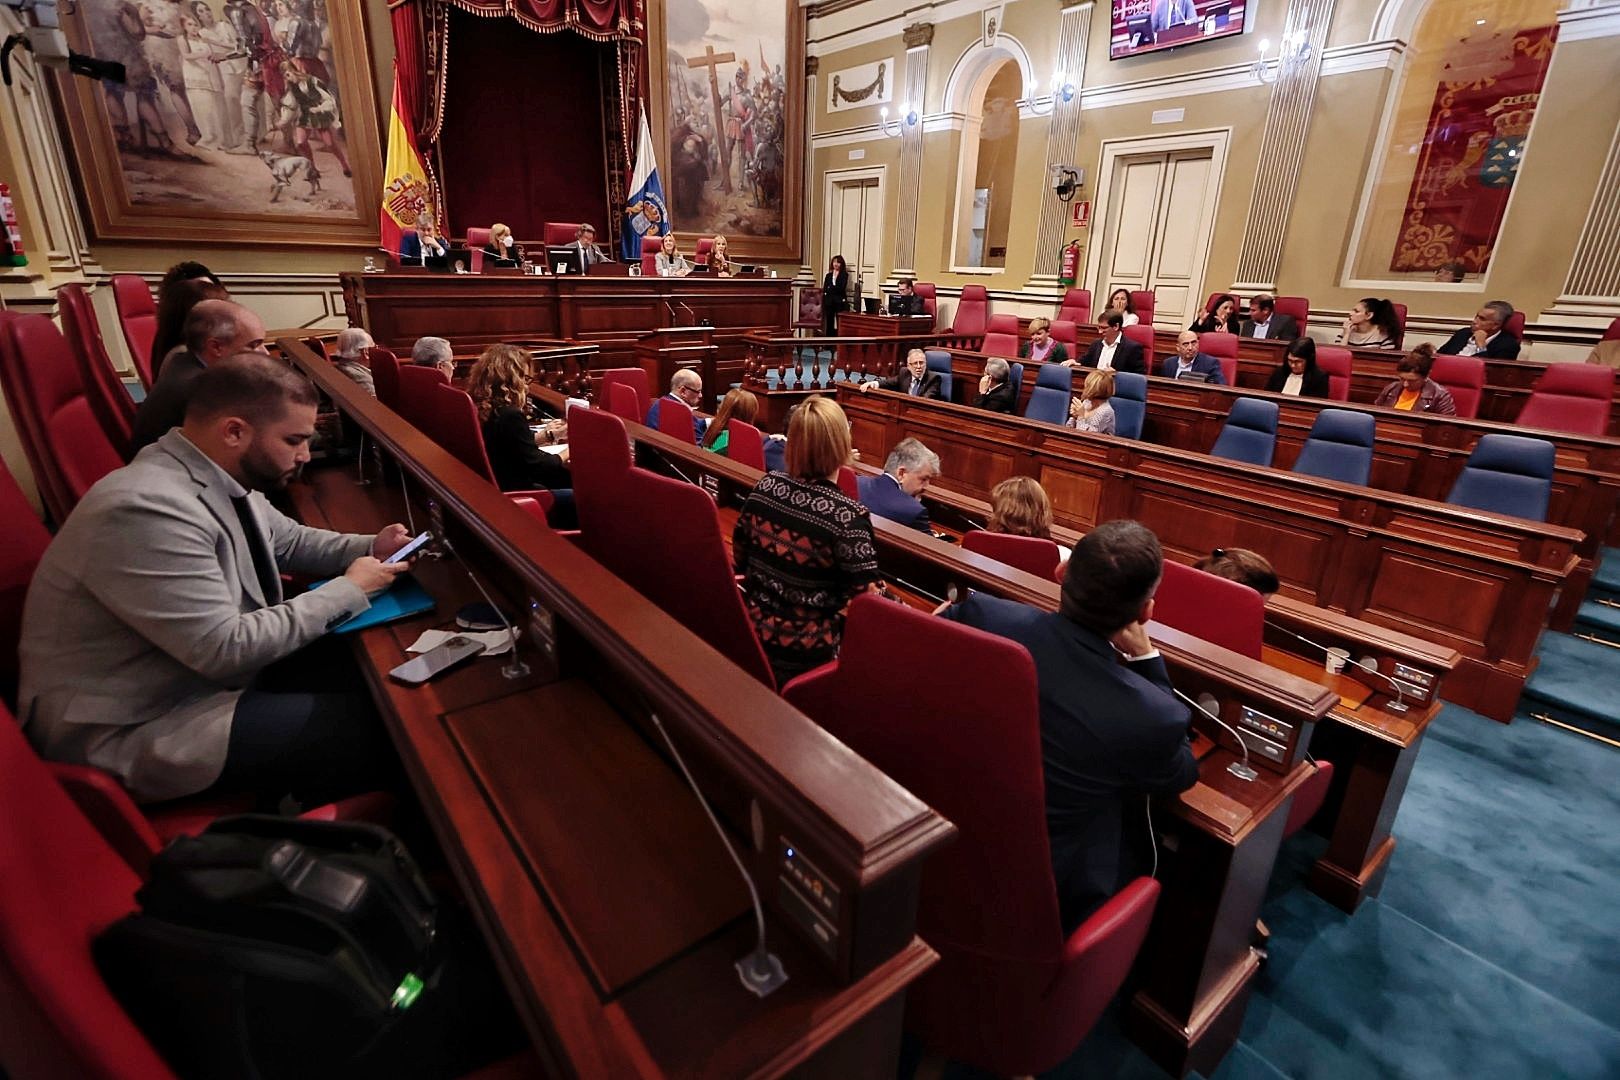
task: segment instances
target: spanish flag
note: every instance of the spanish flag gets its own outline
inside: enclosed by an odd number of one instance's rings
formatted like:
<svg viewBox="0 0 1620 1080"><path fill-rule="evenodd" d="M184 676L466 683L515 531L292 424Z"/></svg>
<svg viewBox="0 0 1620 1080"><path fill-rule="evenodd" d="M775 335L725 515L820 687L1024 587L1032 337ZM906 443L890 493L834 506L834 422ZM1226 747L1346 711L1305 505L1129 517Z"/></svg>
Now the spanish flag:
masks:
<svg viewBox="0 0 1620 1080"><path fill-rule="evenodd" d="M381 204L380 245L386 251L399 253L403 231L415 228L416 215L423 210L433 212L432 193L423 159L403 119L404 113L402 94L396 63L393 94Z"/></svg>

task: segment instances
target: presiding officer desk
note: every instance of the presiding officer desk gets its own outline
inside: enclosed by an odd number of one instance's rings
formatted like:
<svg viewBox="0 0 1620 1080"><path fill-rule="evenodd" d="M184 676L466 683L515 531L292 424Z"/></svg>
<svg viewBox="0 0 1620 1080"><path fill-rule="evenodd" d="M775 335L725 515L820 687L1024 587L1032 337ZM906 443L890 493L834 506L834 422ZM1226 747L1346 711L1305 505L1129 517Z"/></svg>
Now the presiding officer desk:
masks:
<svg viewBox="0 0 1620 1080"><path fill-rule="evenodd" d="M1289 596L1458 651L1464 659L1445 685L1445 698L1501 721L1509 720L1534 663L1534 650L1553 601L1578 562L1579 531L1460 508L1448 504L1102 435L950 403L875 391L863 394L844 384L837 395L850 418L855 445L868 461L881 461L901 438L915 435L943 458L940 486L985 499L996 483L1015 475L1032 475L1050 494L1058 523L1079 530L1118 517L1135 518L1156 531L1170 556L1191 564L1218 546L1255 548L1272 562Z"/></svg>
<svg viewBox="0 0 1620 1080"><path fill-rule="evenodd" d="M1405 716L1384 712L1385 691L1350 678L1326 687L1319 663L1314 677L1283 649L1268 649L1282 663L1257 662L1156 623L1151 628L1179 690L1214 695L1223 718L1253 734L1257 723L1287 732L1279 761L1252 756L1261 778L1243 783L1225 771L1238 756L1231 737L1196 715L1201 782L1166 804L1168 812L1155 819L1162 847L1159 879L1165 890L1149 938L1128 988L1131 1035L1169 1072L1210 1071L1236 1038L1259 959L1252 948L1254 923L1269 878L1292 794L1308 773L1301 756L1313 729L1340 728L1344 775L1324 815L1331 838L1324 867L1312 874L1323 893L1351 911L1362 896L1375 894L1394 842L1388 831L1425 727L1439 707L1437 695L1415 704ZM873 518L880 564L892 594L920 608L930 609L953 589L971 589L1053 610L1058 604L1058 585L883 519ZM759 471L628 421L641 465L701 484L717 498L726 537L742 500L760 477ZM1397 654L1438 686L1457 659L1455 653L1344 620L1316 631L1329 644L1356 644L1390 670ZM985 509L966 500L954 506L934 504L942 519L968 520ZM563 396L536 384L534 395L554 410L563 408Z"/></svg>
<svg viewBox="0 0 1620 1080"><path fill-rule="evenodd" d="M439 603L436 612L356 634L358 663L548 1073L584 1076L893 1076L905 989L936 957L913 930L923 858L955 833L951 825L381 405L295 338L277 345L362 430L385 466L368 485L358 484L355 466L319 468L289 489L294 508L310 524L364 532L409 516L451 542L457 555L520 620L527 677L506 679L500 658L479 658L423 686L404 687L387 676L422 629L445 627L459 606L478 597L456 558L423 559L412 572ZM790 978L763 1000L743 988L733 964L753 949L754 921L739 874L664 745L665 729L705 790L760 890L770 944Z"/></svg>

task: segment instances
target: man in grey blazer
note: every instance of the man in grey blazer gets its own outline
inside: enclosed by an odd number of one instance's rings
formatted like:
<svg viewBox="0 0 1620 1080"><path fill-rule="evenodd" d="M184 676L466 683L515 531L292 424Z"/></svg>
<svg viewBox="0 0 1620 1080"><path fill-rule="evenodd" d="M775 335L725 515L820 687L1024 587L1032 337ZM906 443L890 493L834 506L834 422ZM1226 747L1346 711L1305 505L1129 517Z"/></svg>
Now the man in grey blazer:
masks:
<svg viewBox="0 0 1620 1080"><path fill-rule="evenodd" d="M406 567L380 562L407 542L404 526L391 525L376 536L340 534L301 526L274 509L262 493L283 487L308 458L318 398L306 379L275 359L249 352L214 363L194 381L183 423L92 488L69 516L38 567L25 604L20 645L19 717L33 745L48 759L96 766L117 775L139 801L162 801L217 788L316 802L367 789L390 774L391 750L364 693L316 693L254 685L262 670L323 636L330 626L358 613ZM285 571L337 577L322 587L286 600L279 574Z"/></svg>

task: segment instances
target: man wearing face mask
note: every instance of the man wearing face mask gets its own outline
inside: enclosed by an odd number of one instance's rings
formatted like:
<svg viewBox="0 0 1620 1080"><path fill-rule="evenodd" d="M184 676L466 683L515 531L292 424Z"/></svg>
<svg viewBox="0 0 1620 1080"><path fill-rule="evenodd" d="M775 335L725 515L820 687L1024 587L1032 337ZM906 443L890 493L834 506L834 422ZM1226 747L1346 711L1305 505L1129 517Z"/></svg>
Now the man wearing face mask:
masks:
<svg viewBox="0 0 1620 1080"><path fill-rule="evenodd" d="M271 804L289 794L308 805L375 788L393 769L389 743L363 690L299 687L294 679L260 680L263 670L322 637L329 627L367 609L370 596L386 588L406 566L382 563L409 539L398 523L373 536L340 534L299 525L276 510L263 494L283 488L308 458L318 396L306 378L269 356L246 352L211 365L195 382L182 424L92 487L68 518L41 560L29 590L21 628L19 718L33 745L48 759L95 766L115 774L139 801L168 800L212 789L255 793ZM282 572L334 578L324 586L286 598Z"/></svg>

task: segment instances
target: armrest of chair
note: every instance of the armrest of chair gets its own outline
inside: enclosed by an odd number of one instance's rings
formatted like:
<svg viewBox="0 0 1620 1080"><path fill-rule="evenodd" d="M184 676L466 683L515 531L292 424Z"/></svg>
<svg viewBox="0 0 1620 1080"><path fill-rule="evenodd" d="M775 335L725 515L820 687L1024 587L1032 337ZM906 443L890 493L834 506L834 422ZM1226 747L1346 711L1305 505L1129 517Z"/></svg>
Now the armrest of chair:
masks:
<svg viewBox="0 0 1620 1080"><path fill-rule="evenodd" d="M1073 995L1073 1008L1099 1014L1119 989L1134 963L1150 926L1160 891L1159 883L1150 877L1139 877L1111 898L1070 935L1064 946L1063 966L1053 986L1052 994Z"/></svg>
<svg viewBox="0 0 1620 1080"><path fill-rule="evenodd" d="M152 856L161 848L162 842L157 832L120 783L110 774L95 767L47 762L51 773L96 830L138 876L144 879Z"/></svg>

